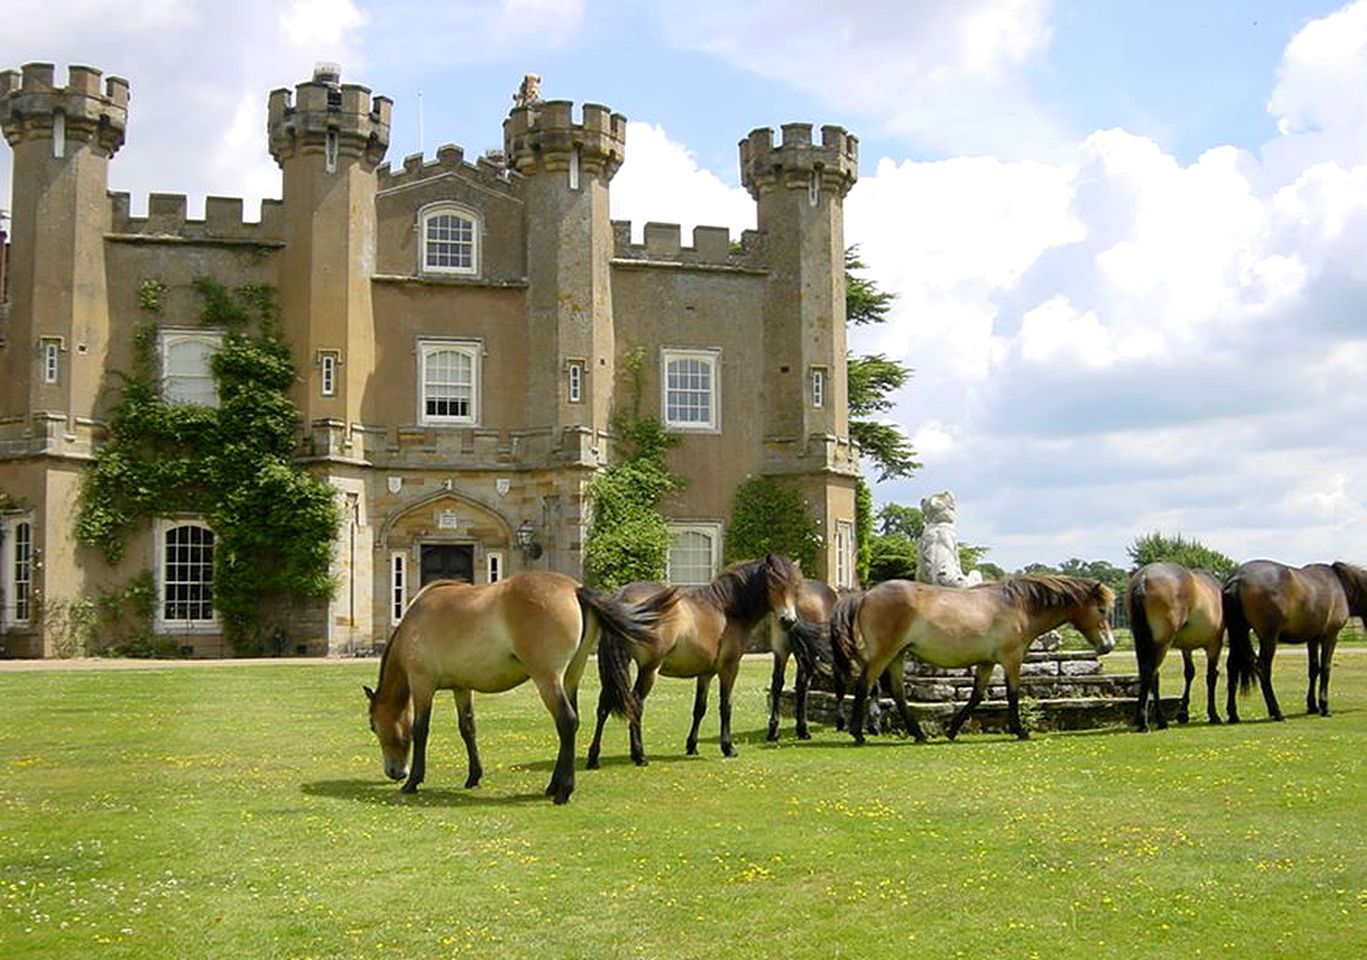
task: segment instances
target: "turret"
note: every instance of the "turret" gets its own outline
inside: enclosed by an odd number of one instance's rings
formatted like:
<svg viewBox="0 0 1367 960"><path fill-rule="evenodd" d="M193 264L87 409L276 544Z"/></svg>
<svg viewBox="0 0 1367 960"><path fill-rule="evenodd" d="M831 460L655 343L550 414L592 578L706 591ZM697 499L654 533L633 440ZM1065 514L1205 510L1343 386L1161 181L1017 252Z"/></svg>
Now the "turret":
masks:
<svg viewBox="0 0 1367 960"><path fill-rule="evenodd" d="M769 268L764 310L765 472L798 477L823 525L827 543L825 575L830 579L838 568L836 546L852 540L853 484L857 471L849 440L843 216L843 200L857 178L858 140L839 126L822 126L820 143L814 143L810 124L784 124L781 142L775 145L771 129L755 129L739 145L742 182L758 203L758 228L763 237Z"/></svg>
<svg viewBox="0 0 1367 960"><path fill-rule="evenodd" d="M98 414L95 407L110 336L103 237L109 225L108 162L124 141L129 93L128 82L114 76L101 81L101 71L85 66L70 66L65 86L56 86L54 65L30 62L20 72L0 72L0 129L13 149L13 198L9 282L11 298L8 345L0 370L3 416L40 416L49 421L66 420L66 433L74 438L78 421L88 425Z"/></svg>
<svg viewBox="0 0 1367 960"><path fill-rule="evenodd" d="M609 212L609 182L625 158L626 118L598 104L584 104L580 123L573 122L573 105L566 101L535 101L515 108L504 123L504 148L509 164L523 177L529 290L527 313L529 347L534 355L548 360L535 366L526 394L529 423L585 427L597 434L606 434L610 424L616 348L612 311L610 266L615 244ZM581 399L573 400L561 380L577 365Z"/></svg>
<svg viewBox="0 0 1367 960"><path fill-rule="evenodd" d="M342 84L337 66L319 64L311 81L298 84L293 92L278 88L268 96L268 131L271 154L282 169L286 245L280 285L281 310L299 370L309 375L296 398L308 424L340 424L346 430L363 419L360 408L367 374L366 363L346 360L373 357L374 345L370 282L374 267L376 170L388 147L392 102L360 85ZM330 394L324 395L318 357L325 353L335 356L337 376Z"/></svg>

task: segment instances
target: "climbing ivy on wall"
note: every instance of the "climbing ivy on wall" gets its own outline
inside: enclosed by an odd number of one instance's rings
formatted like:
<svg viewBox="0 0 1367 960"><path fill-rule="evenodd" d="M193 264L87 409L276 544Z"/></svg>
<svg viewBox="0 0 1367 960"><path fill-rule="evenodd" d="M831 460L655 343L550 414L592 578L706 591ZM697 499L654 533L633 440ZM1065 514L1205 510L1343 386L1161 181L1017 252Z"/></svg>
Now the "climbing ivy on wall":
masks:
<svg viewBox="0 0 1367 960"><path fill-rule="evenodd" d="M199 324L226 332L211 364L219 399L218 407L164 402L156 373L156 340L164 286L148 297L145 283L139 300L149 316L135 334L134 369L126 375L122 398L112 412L107 438L84 482L76 531L81 542L98 549L110 564L119 562L130 535L153 517L200 514L215 533L214 601L235 651L245 655L264 652L280 623L269 623L268 608L298 599L327 599L335 588L329 571L340 514L333 489L292 462L300 415L285 393L295 381L295 369L281 331L273 287L249 284L232 290L203 277L193 284L202 304Z"/></svg>
<svg viewBox="0 0 1367 960"><path fill-rule="evenodd" d="M811 573L817 570L821 543L820 524L812 517L801 491L792 483L770 477L752 475L737 487L734 495L729 533L726 544L726 558L728 563L769 553L783 554L798 560L806 572Z"/></svg>
<svg viewBox="0 0 1367 960"><path fill-rule="evenodd" d="M668 433L657 418L640 416L641 372L646 353L639 347L625 353L621 362L634 387L630 412L621 412L614 418L614 428L625 455L620 462L597 474L590 482L587 493L593 513L585 553L585 577L592 584L609 590L637 580L663 581L666 577L670 537L664 516L658 507L666 494L682 486L682 480L667 468L666 451L679 442L677 437Z"/></svg>

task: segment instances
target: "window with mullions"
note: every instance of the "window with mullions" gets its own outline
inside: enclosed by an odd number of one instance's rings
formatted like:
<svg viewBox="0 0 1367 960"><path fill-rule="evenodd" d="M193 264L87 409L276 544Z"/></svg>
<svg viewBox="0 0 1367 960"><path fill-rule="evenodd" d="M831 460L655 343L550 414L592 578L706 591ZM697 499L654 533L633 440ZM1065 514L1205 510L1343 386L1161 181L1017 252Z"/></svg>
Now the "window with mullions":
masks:
<svg viewBox="0 0 1367 960"><path fill-rule="evenodd" d="M678 585L697 585L709 583L717 574L720 540L720 526L713 524L701 524L679 525L672 524L668 527L671 539L667 562L667 578L670 583Z"/></svg>
<svg viewBox="0 0 1367 960"><path fill-rule="evenodd" d="M480 345L472 341L419 341L420 422L427 424L472 424L478 421Z"/></svg>
<svg viewBox="0 0 1367 960"><path fill-rule="evenodd" d="M216 619L213 602L214 533L203 524L185 523L166 528L162 537L160 620L163 629L190 628L212 624Z"/></svg>
<svg viewBox="0 0 1367 960"><path fill-rule="evenodd" d="M471 275L478 273L479 233L479 221L471 211L447 205L433 208L422 213L420 223L422 241L421 262L423 272Z"/></svg>
<svg viewBox="0 0 1367 960"><path fill-rule="evenodd" d="M163 399L168 403L189 403L210 406L218 406L217 387L213 377L211 362L222 341L221 335L213 332L196 331L162 330L160 337Z"/></svg>
<svg viewBox="0 0 1367 960"><path fill-rule="evenodd" d="M662 402L665 424L669 429L711 431L718 429L719 422L718 369L718 353L714 351L689 351L667 350L663 353Z"/></svg>

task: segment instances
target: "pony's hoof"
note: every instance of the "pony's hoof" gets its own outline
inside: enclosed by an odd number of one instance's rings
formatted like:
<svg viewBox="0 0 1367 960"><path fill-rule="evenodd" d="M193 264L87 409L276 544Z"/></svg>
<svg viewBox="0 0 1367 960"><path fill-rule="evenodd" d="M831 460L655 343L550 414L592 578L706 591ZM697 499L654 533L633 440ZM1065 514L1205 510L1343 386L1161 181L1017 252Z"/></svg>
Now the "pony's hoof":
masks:
<svg viewBox="0 0 1367 960"><path fill-rule="evenodd" d="M738 756L738 751L732 746L728 744L722 747L723 756L727 758L734 758Z"/></svg>
<svg viewBox="0 0 1367 960"><path fill-rule="evenodd" d="M632 756L633 763L638 767L644 767L649 765L648 759L643 755Z"/></svg>
<svg viewBox="0 0 1367 960"><path fill-rule="evenodd" d="M1185 725L1189 722L1189 714L1183 712L1176 715L1175 719L1177 723Z"/></svg>
<svg viewBox="0 0 1367 960"><path fill-rule="evenodd" d="M482 779L482 775L476 774L471 774L465 783L465 788L470 789L477 788L480 784Z"/></svg>
<svg viewBox="0 0 1367 960"><path fill-rule="evenodd" d="M808 729L803 728L796 731L796 737L800 740L808 740L812 739L812 735Z"/></svg>
<svg viewBox="0 0 1367 960"><path fill-rule="evenodd" d="M585 770L596 770L600 768L600 763L598 757L591 757L586 760Z"/></svg>
<svg viewBox="0 0 1367 960"><path fill-rule="evenodd" d="M1214 725L1218 725L1222 723L1221 718L1217 715L1213 714L1208 716L1208 723Z"/></svg>
<svg viewBox="0 0 1367 960"><path fill-rule="evenodd" d="M865 737L861 734L855 734L853 737L853 744L856 746L863 746L865 743Z"/></svg>
<svg viewBox="0 0 1367 960"><path fill-rule="evenodd" d="M418 783L405 783L400 789L400 793L411 795L416 793L418 788Z"/></svg>
<svg viewBox="0 0 1367 960"><path fill-rule="evenodd" d="M835 727L836 731L841 732L845 731L846 727L845 719L838 715L835 722Z"/></svg>
<svg viewBox="0 0 1367 960"><path fill-rule="evenodd" d="M570 800L571 791L555 792L552 797L554 805L564 805Z"/></svg>
<svg viewBox="0 0 1367 960"><path fill-rule="evenodd" d="M1019 741L1028 741L1030 738L1030 732L1023 730L1016 733L1016 736Z"/></svg>

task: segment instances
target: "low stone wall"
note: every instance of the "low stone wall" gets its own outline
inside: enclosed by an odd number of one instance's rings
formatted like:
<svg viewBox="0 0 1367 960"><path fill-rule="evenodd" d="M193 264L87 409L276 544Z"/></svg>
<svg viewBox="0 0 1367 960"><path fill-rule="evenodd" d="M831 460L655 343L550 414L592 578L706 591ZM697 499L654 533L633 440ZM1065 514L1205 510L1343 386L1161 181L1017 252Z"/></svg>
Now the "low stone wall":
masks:
<svg viewBox="0 0 1367 960"><path fill-rule="evenodd" d="M1135 713L1139 679L1137 674L1105 674L1099 659L1089 651L1031 652L1021 670L1020 697L1022 720L1028 729L1041 731L1083 729L1130 724ZM951 716L972 692L973 668L945 669L908 659L904 679L907 700L918 721L928 735L941 735ZM1003 673L999 665L994 670L985 698L962 728L965 732L1006 732L1008 711ZM819 674L808 693L808 720L835 723L835 700L829 677ZM902 725L892 698L884 697L878 700L884 730L900 730ZM1162 698L1163 714L1170 720L1175 717L1180 697ZM791 717L793 710L793 691L783 691L780 710ZM851 700L847 693L843 710L848 714Z"/></svg>

